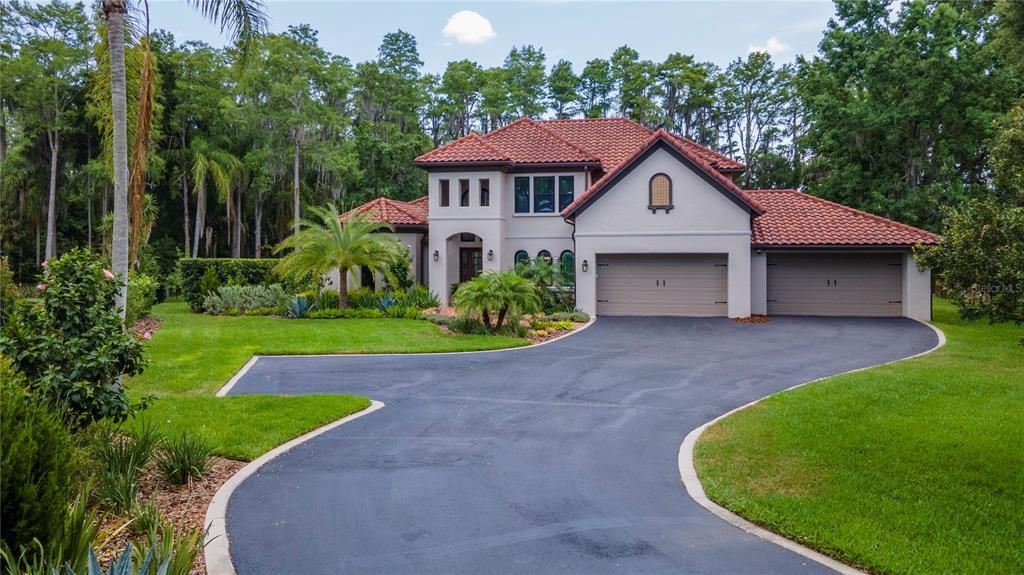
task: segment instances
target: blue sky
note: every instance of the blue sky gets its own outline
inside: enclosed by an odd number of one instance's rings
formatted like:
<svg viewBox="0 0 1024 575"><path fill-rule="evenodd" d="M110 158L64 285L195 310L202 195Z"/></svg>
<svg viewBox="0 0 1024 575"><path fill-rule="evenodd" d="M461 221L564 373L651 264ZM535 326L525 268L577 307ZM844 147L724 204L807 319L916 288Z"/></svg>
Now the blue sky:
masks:
<svg viewBox="0 0 1024 575"><path fill-rule="evenodd" d="M529 3L485 2L364 2L269 0L267 6L272 31L282 31L289 26L305 22L318 30L322 47L358 62L373 58L383 34L400 28L416 36L426 72L442 72L448 61L467 58L488 66L499 65L513 45L534 44L544 48L549 66L563 57L573 62L578 73L587 59L609 57L616 47L627 44L636 49L644 59L660 60L676 50L723 66L754 48L767 49L780 61L790 61L798 54L813 55L833 8L830 1L782 2L700 2L622 3L549 0ZM151 26L170 30L178 41L199 40L218 46L226 42L218 30L181 1L151 0ZM460 16L449 25L451 17L461 12Z"/></svg>

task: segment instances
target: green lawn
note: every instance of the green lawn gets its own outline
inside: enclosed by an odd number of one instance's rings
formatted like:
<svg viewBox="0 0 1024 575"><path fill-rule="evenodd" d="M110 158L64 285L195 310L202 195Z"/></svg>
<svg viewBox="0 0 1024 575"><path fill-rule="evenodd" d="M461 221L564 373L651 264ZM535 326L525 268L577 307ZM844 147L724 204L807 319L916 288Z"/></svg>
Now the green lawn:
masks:
<svg viewBox="0 0 1024 575"><path fill-rule="evenodd" d="M253 355L347 353L407 353L496 349L524 345L523 340L502 337L449 335L441 333L435 325L425 321L388 319L370 320L289 320L259 317L223 317L192 314L184 303L166 303L155 306L152 313L163 322L146 348L150 363L143 374L129 380L128 384L132 397L152 396L156 399L145 415L169 434L184 430L200 432L212 442L219 454L236 458L251 459L294 437L367 406L370 400L362 397L329 395L288 397L262 396L214 397L215 392Z"/></svg>
<svg viewBox="0 0 1024 575"><path fill-rule="evenodd" d="M709 428L698 442L695 458L699 475L709 498L753 521L845 561L878 573L1024 573L1024 348L1018 344L1024 332L1019 326L961 322L950 304L936 300L934 323L947 334L947 346L923 357L862 372L839 376L770 398Z"/></svg>

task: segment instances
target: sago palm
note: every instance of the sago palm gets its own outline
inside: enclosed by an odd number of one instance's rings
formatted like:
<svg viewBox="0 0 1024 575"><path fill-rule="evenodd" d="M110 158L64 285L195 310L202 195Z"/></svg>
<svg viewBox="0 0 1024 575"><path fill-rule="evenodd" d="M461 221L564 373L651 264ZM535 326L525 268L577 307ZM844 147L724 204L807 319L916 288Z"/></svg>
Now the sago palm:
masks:
<svg viewBox="0 0 1024 575"><path fill-rule="evenodd" d="M487 270L468 282L461 285L454 296L454 305L459 309L480 313L485 324L492 332L500 329L511 311L513 320L517 320L520 313L539 310L541 303L536 286L529 280L520 276L512 271ZM493 327L490 321L491 311L498 313Z"/></svg>
<svg viewBox="0 0 1024 575"><path fill-rule="evenodd" d="M108 24L107 33L110 61L112 118L112 147L114 198L114 217L112 256L113 272L123 278L127 278L129 261L128 176L127 112L124 27L130 0L102 0L101 7ZM266 28L266 18L261 0L189 0L204 16L218 24L222 31L227 31L232 40L241 44L246 60L252 52L252 45L263 33ZM119 291L116 303L123 318L126 310L127 287L123 284Z"/></svg>
<svg viewBox="0 0 1024 575"><path fill-rule="evenodd" d="M275 247L274 253L293 250L281 259L277 266L277 271L282 274L311 275L315 278L322 277L336 268L339 272L339 309L345 309L348 305L348 273L357 266L386 275L390 274L390 267L404 256L404 247L392 236L376 232L394 231L390 225L370 221L358 216L352 216L342 223L337 209L332 203L325 208L312 207L308 210L315 220L300 220L300 230L284 240Z"/></svg>

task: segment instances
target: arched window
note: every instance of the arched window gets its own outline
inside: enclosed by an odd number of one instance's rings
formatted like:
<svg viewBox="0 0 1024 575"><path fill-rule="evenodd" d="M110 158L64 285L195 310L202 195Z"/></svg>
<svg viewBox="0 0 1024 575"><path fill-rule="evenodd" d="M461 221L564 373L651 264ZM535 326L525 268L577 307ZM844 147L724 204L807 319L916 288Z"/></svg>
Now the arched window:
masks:
<svg viewBox="0 0 1024 575"><path fill-rule="evenodd" d="M552 257L550 252L546 250L542 250L538 252L537 257L538 260L542 260L546 262L551 263L552 261Z"/></svg>
<svg viewBox="0 0 1024 575"><path fill-rule="evenodd" d="M657 213L658 209L663 209L667 213L674 207L672 203L672 182L668 175L662 173L658 173L651 177L649 184L649 204L648 208L652 210L652 213Z"/></svg>
<svg viewBox="0 0 1024 575"><path fill-rule="evenodd" d="M573 285L575 284L575 258L574 253L570 250L565 250L560 254L559 263L561 273L564 279Z"/></svg>
<svg viewBox="0 0 1024 575"><path fill-rule="evenodd" d="M514 264L517 266L521 264L529 261L529 257L528 253L524 250L517 250L514 255Z"/></svg>

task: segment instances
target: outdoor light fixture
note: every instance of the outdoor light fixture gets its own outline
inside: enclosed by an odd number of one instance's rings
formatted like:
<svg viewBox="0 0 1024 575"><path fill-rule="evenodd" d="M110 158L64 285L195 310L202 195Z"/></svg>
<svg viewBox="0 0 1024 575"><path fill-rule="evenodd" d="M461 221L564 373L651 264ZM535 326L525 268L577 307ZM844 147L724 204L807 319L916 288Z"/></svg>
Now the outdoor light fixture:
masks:
<svg viewBox="0 0 1024 575"><path fill-rule="evenodd" d="M433 253L433 261L435 261L435 262L439 261L439 252L438 250L434 250Z"/></svg>
<svg viewBox="0 0 1024 575"><path fill-rule="evenodd" d="M493 250L488 250L487 255L487 260L489 261L493 261L494 254Z"/></svg>
<svg viewBox="0 0 1024 575"><path fill-rule="evenodd" d="M582 271L587 273L589 266L588 262L585 258L582 263Z"/></svg>

